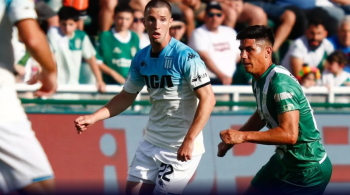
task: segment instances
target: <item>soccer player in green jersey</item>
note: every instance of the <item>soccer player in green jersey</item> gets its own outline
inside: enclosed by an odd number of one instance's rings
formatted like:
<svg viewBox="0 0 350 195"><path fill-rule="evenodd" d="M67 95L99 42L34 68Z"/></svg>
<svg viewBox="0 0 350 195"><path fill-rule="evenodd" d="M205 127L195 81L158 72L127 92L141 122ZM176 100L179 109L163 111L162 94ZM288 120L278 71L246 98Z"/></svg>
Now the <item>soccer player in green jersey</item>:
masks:
<svg viewBox="0 0 350 195"><path fill-rule="evenodd" d="M276 152L264 166L259 171L253 179L250 186L246 192L248 194L322 194L330 180L332 172L332 165L322 144L320 134L310 105L295 77L284 67L273 64L271 57L274 40L273 31L265 26L250 26L238 33L237 38L240 42L241 57L245 70L253 76L253 80L252 85L257 104L257 109L249 119L239 130L230 129L219 132L222 141L218 146L218 156L222 158L233 145L247 142L260 144L273 145L277 145ZM269 130L260 132L265 125Z"/></svg>

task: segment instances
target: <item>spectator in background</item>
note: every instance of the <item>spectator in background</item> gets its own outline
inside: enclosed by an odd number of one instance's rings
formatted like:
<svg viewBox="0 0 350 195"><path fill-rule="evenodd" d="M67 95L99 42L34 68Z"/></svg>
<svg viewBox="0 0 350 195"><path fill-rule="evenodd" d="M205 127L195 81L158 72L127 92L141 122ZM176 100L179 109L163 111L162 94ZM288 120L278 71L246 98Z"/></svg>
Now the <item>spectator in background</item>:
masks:
<svg viewBox="0 0 350 195"><path fill-rule="evenodd" d="M167 0L170 4L172 8L172 14L183 14L185 23L186 23L186 29L185 34L186 32L186 38L188 38L191 36L192 32L195 28L195 18L193 9L192 9L182 0ZM195 1L197 0L193 0Z"/></svg>
<svg viewBox="0 0 350 195"><path fill-rule="evenodd" d="M115 26L109 31L101 32L99 39L98 54L98 62L103 73L103 80L108 84L124 84L130 68L131 62L134 56L139 49L139 38L137 34L129 30L133 21L133 11L130 6L121 4L116 7L115 12Z"/></svg>
<svg viewBox="0 0 350 195"><path fill-rule="evenodd" d="M110 30L111 27L113 22L113 18L115 7L117 6L118 2L118 0L100 0L99 15L99 28L100 32L106 31Z"/></svg>
<svg viewBox="0 0 350 195"><path fill-rule="evenodd" d="M275 42L273 48L273 52L276 52L287 38L291 32L296 20L296 16L294 12L293 11L281 6L268 2L264 0L247 0L247 2L260 7L265 11L269 19L271 19L277 24L279 24L276 30L275 35Z"/></svg>
<svg viewBox="0 0 350 195"><path fill-rule="evenodd" d="M38 18L37 19L42 30L46 33L48 29L49 29L54 26L58 26L59 24L59 19L55 11L51 9L51 7L47 5L44 1L40 0L36 0L35 3L35 10L38 16Z"/></svg>
<svg viewBox="0 0 350 195"><path fill-rule="evenodd" d="M180 41L181 41L184 35L185 35L186 29L185 21L184 20L182 14L177 14L177 13L172 15L173 19L173 21L169 30L170 30L170 35L176 39Z"/></svg>
<svg viewBox="0 0 350 195"><path fill-rule="evenodd" d="M74 8L80 12L80 15L79 20L77 24L78 24L78 28L79 30L83 30L84 28L84 21L87 17L87 11L89 4L89 0L62 0L63 2L62 1L63 6L69 7L73 7Z"/></svg>
<svg viewBox="0 0 350 195"><path fill-rule="evenodd" d="M265 25L267 24L267 17L264 11L259 7L249 3L245 2L242 0L218 0L225 14L225 18L223 24L229 27L234 28L237 22L243 23L247 23L250 25L256 25L260 24ZM183 3L190 7L194 11L194 15L196 19L202 22L205 22L205 10L207 5L211 0L203 0L205 1L197 0L183 0Z"/></svg>
<svg viewBox="0 0 350 195"><path fill-rule="evenodd" d="M206 9L206 13L205 24L194 30L191 37L189 41L189 46L198 52L201 58L205 63L208 69L209 69L208 74L211 80L211 84L221 84L228 85L232 84L232 78L236 68L236 63L239 58L239 43L236 39L236 32L232 28L221 25L225 17L222 8L219 3L213 1L208 4Z"/></svg>
<svg viewBox="0 0 350 195"><path fill-rule="evenodd" d="M58 11L59 19L59 28L53 26L48 32L48 39L54 54L56 60L58 76L58 84L64 84L75 85L79 84L80 71L81 67L82 58L86 60L90 67L96 78L98 90L105 93L105 84L102 79L101 73L96 62L96 52L89 39L85 32L78 30L77 29L80 14L77 10L71 7L63 7Z"/></svg>
<svg viewBox="0 0 350 195"><path fill-rule="evenodd" d="M344 68L345 71L350 73L350 29L350 16L346 16L340 23L338 28L337 35L332 35L334 36L329 37L329 40L333 45L336 51L337 50L341 50L347 55L348 61L346 64L346 66Z"/></svg>
<svg viewBox="0 0 350 195"><path fill-rule="evenodd" d="M350 86L350 73L346 72L343 70L344 66L348 63L348 60L346 56L342 51L338 50L337 50L327 57L327 69L323 72L322 77L322 81L323 85L330 87L345 86Z"/></svg>
<svg viewBox="0 0 350 195"><path fill-rule="evenodd" d="M134 10L133 13L133 22L130 29L131 30L137 34L139 38L140 44L140 49L141 49L149 45L150 43L148 35L145 31L145 27L142 21L143 21L144 15L143 17L143 12L139 10Z"/></svg>
<svg viewBox="0 0 350 195"><path fill-rule="evenodd" d="M323 69L323 65L324 61L330 53L332 53L334 49L332 44L326 39L327 35L327 32L321 20L315 19L311 19L313 20L309 20L309 24L304 36L300 37L301 38L296 39L290 47L281 64L286 67L294 76L298 75L304 65L306 65L319 68L321 72Z"/></svg>
<svg viewBox="0 0 350 195"><path fill-rule="evenodd" d="M321 74L318 68L314 67L307 66L303 66L303 67L298 76L299 77L297 77L302 87L307 88L309 88L315 86L319 84L321 78Z"/></svg>

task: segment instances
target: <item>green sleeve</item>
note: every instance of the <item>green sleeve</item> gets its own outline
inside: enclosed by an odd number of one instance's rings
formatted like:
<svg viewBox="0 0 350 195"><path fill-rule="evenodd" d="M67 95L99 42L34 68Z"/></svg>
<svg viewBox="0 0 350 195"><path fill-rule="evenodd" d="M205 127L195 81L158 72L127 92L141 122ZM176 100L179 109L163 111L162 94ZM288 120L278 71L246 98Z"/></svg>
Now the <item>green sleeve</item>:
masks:
<svg viewBox="0 0 350 195"><path fill-rule="evenodd" d="M291 111L298 110L300 109L300 103L299 99L300 91L297 85L299 85L292 80L284 77L284 81L274 82L271 83L271 87L274 100L275 107L277 110L277 114L280 114Z"/></svg>

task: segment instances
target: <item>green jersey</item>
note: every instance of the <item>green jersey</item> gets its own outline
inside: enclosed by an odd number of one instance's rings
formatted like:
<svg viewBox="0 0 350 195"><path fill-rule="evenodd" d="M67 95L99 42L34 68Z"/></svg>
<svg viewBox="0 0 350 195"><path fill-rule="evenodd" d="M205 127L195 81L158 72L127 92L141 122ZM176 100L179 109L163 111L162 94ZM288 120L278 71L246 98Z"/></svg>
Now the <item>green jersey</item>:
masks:
<svg viewBox="0 0 350 195"><path fill-rule="evenodd" d="M293 145L281 145L277 146L276 153L278 154L283 165L290 168L306 167L317 163L321 163L326 157L326 153L321 141L320 132L318 131L316 122L310 105L302 89L297 80L288 70L281 66L277 66L273 64L262 76L259 80L253 80L252 85L257 104L257 109L261 119L266 122L266 126L270 129L275 128L279 126L278 115L290 111L299 110L299 131L297 143Z"/></svg>
<svg viewBox="0 0 350 195"><path fill-rule="evenodd" d="M99 45L97 51L98 55L97 56L98 60L102 62L125 78L127 77L132 60L134 56L139 49L139 39L136 33L130 31L130 37L128 42L123 42L117 39L116 34L117 34L113 28L111 31L106 31L101 33L99 39ZM106 74L103 74L103 79L106 84L118 84L113 78Z"/></svg>

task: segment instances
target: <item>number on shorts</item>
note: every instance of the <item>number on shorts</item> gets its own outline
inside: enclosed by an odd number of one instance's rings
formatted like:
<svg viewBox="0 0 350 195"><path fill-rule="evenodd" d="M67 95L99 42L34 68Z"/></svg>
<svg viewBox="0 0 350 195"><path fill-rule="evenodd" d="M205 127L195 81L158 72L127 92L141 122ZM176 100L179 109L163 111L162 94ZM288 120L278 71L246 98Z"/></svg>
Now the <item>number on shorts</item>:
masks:
<svg viewBox="0 0 350 195"><path fill-rule="evenodd" d="M163 170L159 170L159 173L158 178L162 178L164 180L168 182L171 180L165 176L169 175L173 173L173 166L170 164L167 165L167 164L162 163L160 167L163 168L164 166L164 169ZM166 172L164 173L163 173L168 167L169 169L170 170ZM159 174L162 173L164 174L161 175Z"/></svg>

